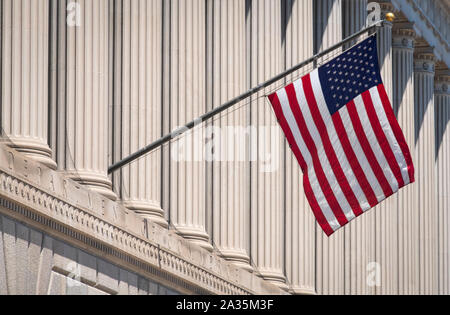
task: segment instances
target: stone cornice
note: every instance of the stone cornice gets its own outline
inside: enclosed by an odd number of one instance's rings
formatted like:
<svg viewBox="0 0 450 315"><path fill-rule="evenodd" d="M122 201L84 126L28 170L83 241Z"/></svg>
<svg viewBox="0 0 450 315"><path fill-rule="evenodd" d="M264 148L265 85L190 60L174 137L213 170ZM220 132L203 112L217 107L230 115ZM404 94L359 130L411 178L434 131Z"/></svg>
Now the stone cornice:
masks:
<svg viewBox="0 0 450 315"><path fill-rule="evenodd" d="M65 241L109 260L113 263L160 282L181 292L189 293L236 294L283 294L283 291L252 274L223 260L215 253L211 253L191 243L174 233L144 219L119 204L85 188L75 182L4 145L0 145L0 212L29 224Z"/></svg>
<svg viewBox="0 0 450 315"><path fill-rule="evenodd" d="M450 67L450 45L445 37L441 33L439 29L421 8L416 0L393 0L391 1L397 10L401 11L408 20L414 24L414 28L418 36L425 37L430 46L436 48L436 55L438 59L442 59Z"/></svg>

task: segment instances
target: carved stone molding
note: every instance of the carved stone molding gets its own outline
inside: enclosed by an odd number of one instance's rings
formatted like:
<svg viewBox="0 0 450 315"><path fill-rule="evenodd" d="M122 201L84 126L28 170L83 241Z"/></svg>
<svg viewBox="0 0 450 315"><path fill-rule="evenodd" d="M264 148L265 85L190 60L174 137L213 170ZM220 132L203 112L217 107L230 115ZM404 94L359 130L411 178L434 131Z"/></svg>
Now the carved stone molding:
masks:
<svg viewBox="0 0 450 315"><path fill-rule="evenodd" d="M89 190L56 172L25 157L13 149L0 145L0 212L26 223L74 245L105 258L118 265L163 283L168 286L186 293L238 294L282 294L281 290L250 273L226 262L215 253L211 253L185 240L174 233L146 220L115 202Z"/></svg>

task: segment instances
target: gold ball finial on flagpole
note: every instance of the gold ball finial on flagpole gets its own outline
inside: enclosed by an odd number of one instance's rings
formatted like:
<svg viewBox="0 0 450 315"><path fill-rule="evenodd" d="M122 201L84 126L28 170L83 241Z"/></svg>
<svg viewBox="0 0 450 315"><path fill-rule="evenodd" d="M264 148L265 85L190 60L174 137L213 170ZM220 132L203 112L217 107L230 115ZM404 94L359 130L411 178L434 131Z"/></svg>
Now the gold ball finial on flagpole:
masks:
<svg viewBox="0 0 450 315"><path fill-rule="evenodd" d="M386 14L386 20L390 22L393 22L395 19L396 18L394 13L390 12Z"/></svg>

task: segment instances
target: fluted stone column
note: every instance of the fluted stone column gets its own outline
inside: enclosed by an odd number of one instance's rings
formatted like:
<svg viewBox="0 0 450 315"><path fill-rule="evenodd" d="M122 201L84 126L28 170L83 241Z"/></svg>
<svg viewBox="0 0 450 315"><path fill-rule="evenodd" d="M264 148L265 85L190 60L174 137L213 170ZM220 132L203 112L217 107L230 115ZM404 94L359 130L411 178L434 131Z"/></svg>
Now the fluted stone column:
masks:
<svg viewBox="0 0 450 315"><path fill-rule="evenodd" d="M420 254L419 258L420 274L420 294L437 294L437 270L438 266L437 255L437 241L438 221L435 193L435 139L434 94L435 57L433 53L433 49L425 46L425 42L421 41L416 46L414 63L415 83L414 81L415 99L415 156L416 182L419 211L419 250Z"/></svg>
<svg viewBox="0 0 450 315"><path fill-rule="evenodd" d="M317 223L316 226L316 289L319 294L344 294L344 229L340 230L328 238ZM324 0L322 1L314 1L315 41L315 52L321 51L329 47L338 42L342 39L342 0ZM329 59L336 55L341 51L337 50L329 54Z"/></svg>
<svg viewBox="0 0 450 315"><path fill-rule="evenodd" d="M251 257L257 267L257 272L265 279L287 290L284 272L284 217L283 196L284 188L282 175L283 169L283 137L270 105L264 97L276 88L272 87L258 93L251 98L252 102L249 107L251 125L258 128L256 144L252 141L251 146L252 150L251 155L256 158L252 159L251 168ZM252 0L248 20L250 24L247 41L251 47L248 61L250 69L249 76L250 86L255 86L281 72L283 68L283 63L281 33L281 2L269 0Z"/></svg>
<svg viewBox="0 0 450 315"><path fill-rule="evenodd" d="M53 44L51 53L52 67L52 81L51 85L54 107L56 111L55 121L53 121L54 134L57 135L55 146L58 168L74 180L111 199L116 199L116 195L111 189L111 183L107 176L108 160L108 71L109 1L105 0L90 1L86 0L70 1L76 4L76 14L79 14L79 25L68 23L66 19L68 1L58 1L52 0L52 28Z"/></svg>
<svg viewBox="0 0 450 315"><path fill-rule="evenodd" d="M113 100L112 106L113 116L113 163L144 147L161 136L162 69L161 65L162 59L162 0L147 1L143 0L114 0L114 36ZM167 225L161 205L161 150L156 150L132 163L116 173L113 178L113 185L124 205L146 218L165 226Z"/></svg>
<svg viewBox="0 0 450 315"><path fill-rule="evenodd" d="M169 32L170 36L164 39L164 47L169 51L164 55L165 61L169 66L164 68L164 82L165 86L164 105L168 104L170 108L165 109L164 118L170 121L169 126L164 126L168 130L173 130L198 117L206 111L206 6L206 2L201 0L186 1L182 0L173 0L164 2L165 18L169 20L164 32ZM177 233L207 249L212 250L206 230L206 181L205 177L206 173L204 154L204 124L196 127L194 131L190 131L172 141L170 149L170 153L164 163L169 163L169 193L165 202L169 208L169 221L175 226Z"/></svg>
<svg viewBox="0 0 450 315"><path fill-rule="evenodd" d="M398 248L397 244L398 234L398 220L397 195L396 194L385 200L372 210L375 214L376 229L375 234L376 253L374 262L380 265L381 279L380 287L374 287L376 294L396 294L398 290ZM385 21L384 26L378 31L378 52L382 79L390 101L392 102L393 90L392 53L392 23ZM394 6L389 2L383 1L380 3L381 9L381 18L385 19L387 13L394 11Z"/></svg>
<svg viewBox="0 0 450 315"><path fill-rule="evenodd" d="M49 74L49 26L50 8L48 0L35 1L31 0L18 1L14 0L6 0L2 2L1 22L1 42L1 89L2 93L0 109L1 113L1 132L8 144L19 151L55 170L56 164L52 159L52 151L48 144L49 104L48 82Z"/></svg>
<svg viewBox="0 0 450 315"><path fill-rule="evenodd" d="M345 294L375 294L375 288L367 285L367 274L368 276L367 266L371 263L376 261L375 256L375 215L374 211L369 211L344 228L345 236ZM343 37L348 37L364 28L367 20L367 9L368 1L362 0L343 0ZM347 48L355 44L355 42L348 44Z"/></svg>
<svg viewBox="0 0 450 315"><path fill-rule="evenodd" d="M379 29L378 36L378 47L379 61L381 69L381 73L384 85L386 89L389 99L392 99L392 28L393 24L385 19L388 12L394 12L394 7L390 1L380 1L381 13L381 18L385 20L384 22L384 26Z"/></svg>
<svg viewBox="0 0 450 315"><path fill-rule="evenodd" d="M290 293L295 294L310 294L316 292L315 285L315 218L304 193L302 173L296 158L286 142L285 172L286 224L285 238L286 242L286 275ZM286 68L292 67L313 55L313 0L295 1L286 1L286 38L285 42L286 48ZM304 67L287 79L290 83L311 70L312 64L309 69Z"/></svg>
<svg viewBox="0 0 450 315"><path fill-rule="evenodd" d="M436 151L436 162L438 215L439 259L439 268L438 272L439 286L439 294L446 295L450 294L450 236L448 230L450 223L450 201L449 197L450 187L450 130L449 122L450 120L450 70L447 69L437 70L435 81L435 95Z"/></svg>
<svg viewBox="0 0 450 315"><path fill-rule="evenodd" d="M393 74L395 79L393 82L393 108L410 150L413 150L415 145L414 136L414 64L413 60L415 36L412 24L404 20L398 19L393 28L393 43L392 47L393 61ZM419 258L418 242L419 232L418 209L415 199L415 183L400 190L397 195L398 209L398 238L399 245L398 294L418 294L419 280L418 278L419 274L418 256Z"/></svg>
<svg viewBox="0 0 450 315"><path fill-rule="evenodd" d="M315 34L314 43L314 48L316 53L317 53L325 49L342 40L343 35L342 20L342 8L343 4L342 0L322 0L314 2L314 11L315 27L314 36ZM341 51L339 49L330 53L331 58ZM327 56L321 59L326 60Z"/></svg>
<svg viewBox="0 0 450 315"><path fill-rule="evenodd" d="M213 132L209 135L214 155L210 159L212 163L212 202L213 240L221 255L226 259L248 270L252 269L250 264L248 244L249 236L249 190L246 184L245 161L248 161L247 152L248 134L245 133L247 122L247 108L244 101L212 120L210 128ZM246 78L245 59L246 46L245 39L245 1L240 0L222 1L209 0L207 4L208 14L208 27L210 31L208 39L208 58L209 62L207 74L208 92L208 104L213 108L217 107L245 91L247 86Z"/></svg>
<svg viewBox="0 0 450 315"><path fill-rule="evenodd" d="M343 31L343 38L350 36L359 31L365 27L367 18L367 14L368 0L342 0L342 7L343 21L342 25ZM354 42L349 44L346 48L354 44Z"/></svg>

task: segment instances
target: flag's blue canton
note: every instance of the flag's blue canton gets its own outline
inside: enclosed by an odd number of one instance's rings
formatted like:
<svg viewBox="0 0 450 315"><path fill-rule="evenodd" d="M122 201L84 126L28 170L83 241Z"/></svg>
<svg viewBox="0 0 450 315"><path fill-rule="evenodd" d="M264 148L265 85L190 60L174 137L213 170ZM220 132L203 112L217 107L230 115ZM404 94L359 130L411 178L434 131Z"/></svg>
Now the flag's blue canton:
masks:
<svg viewBox="0 0 450 315"><path fill-rule="evenodd" d="M382 83L379 67L377 52L377 41L376 36L372 36L319 68L319 76L325 99L331 115L338 111L356 97L369 89Z"/></svg>

